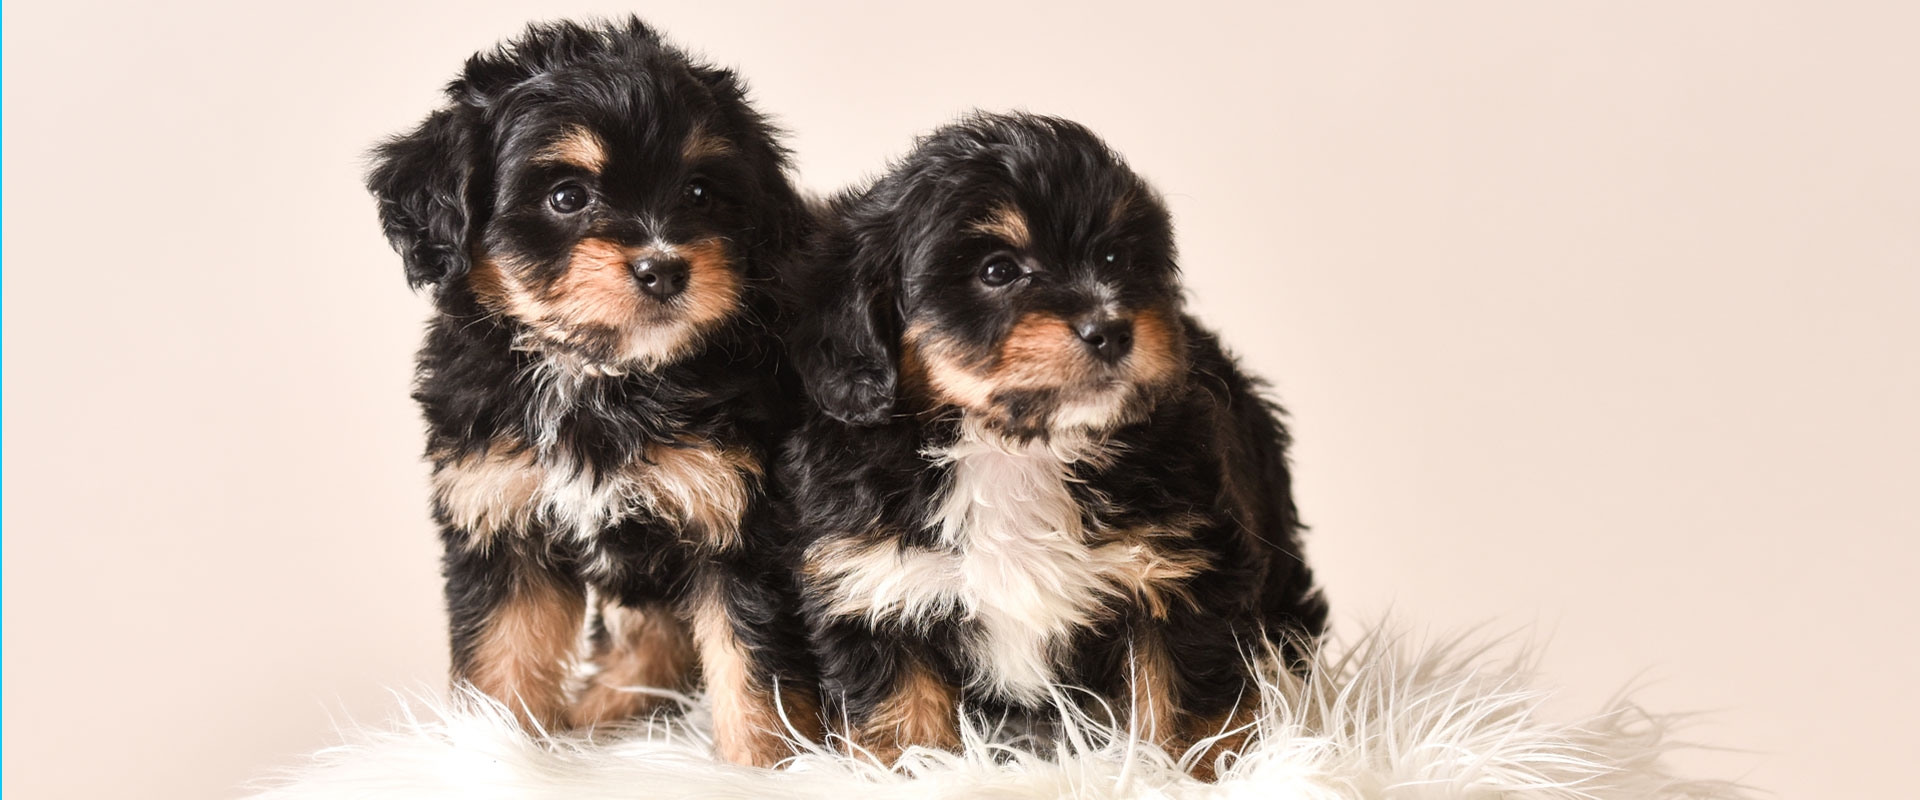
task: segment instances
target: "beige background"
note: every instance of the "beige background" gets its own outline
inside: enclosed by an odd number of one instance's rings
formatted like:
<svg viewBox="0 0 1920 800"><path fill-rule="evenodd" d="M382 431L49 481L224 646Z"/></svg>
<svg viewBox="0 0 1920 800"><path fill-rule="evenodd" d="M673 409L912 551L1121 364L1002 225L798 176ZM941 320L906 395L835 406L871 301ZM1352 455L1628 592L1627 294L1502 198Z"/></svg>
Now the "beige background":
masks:
<svg viewBox="0 0 1920 800"><path fill-rule="evenodd" d="M1386 616L1439 636L1483 623L1542 643L1545 677L1577 712L1636 679L1655 710L1710 710L1691 738L1752 753L1685 756L1695 774L1740 778L1789 798L1907 795L1915 734L1920 374L1920 14L1904 3L1514 2L1136 5L651 4L637 8L683 43L749 75L763 108L790 126L806 186L825 190L872 171L920 131L971 105L1069 114L1100 130L1171 197L1195 307L1277 386L1295 416L1300 498L1342 630ZM408 373L426 303L408 293L358 180L364 148L424 116L464 57L535 18L630 10L620 5L175 3L8 2L5 21L5 792L8 797L215 798L325 742L336 719L379 720L394 707L387 688L437 687L444 670L441 608Z"/></svg>

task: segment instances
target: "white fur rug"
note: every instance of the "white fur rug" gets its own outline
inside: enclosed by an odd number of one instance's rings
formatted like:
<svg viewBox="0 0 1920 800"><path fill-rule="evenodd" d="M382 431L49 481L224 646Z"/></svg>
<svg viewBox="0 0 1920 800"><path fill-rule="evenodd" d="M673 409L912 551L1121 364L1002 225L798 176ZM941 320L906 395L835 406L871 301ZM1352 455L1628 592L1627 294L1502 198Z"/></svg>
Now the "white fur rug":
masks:
<svg viewBox="0 0 1920 800"><path fill-rule="evenodd" d="M456 798L463 800L642 798L780 798L784 800L862 800L866 798L1256 798L1260 800L1438 799L1591 800L1744 797L1732 784L1680 780L1662 767L1662 754L1678 746L1670 740L1670 718L1652 715L1623 700L1581 719L1551 723L1539 714L1546 692L1529 687L1531 659L1495 657L1488 646L1457 642L1422 646L1378 633L1352 646L1323 648L1314 680L1305 684L1278 670L1264 689L1264 712L1244 752L1224 757L1218 784L1203 784L1184 776L1179 757L1129 738L1125 724L1106 725L1072 714L1054 743L1029 752L1010 734L971 729L964 753L910 751L894 771L818 748L776 770L741 769L711 760L697 701L686 716L650 723L615 737L531 739L518 731L502 707L465 695L446 705L417 701L403 705L401 719L384 728L350 730L343 745L323 750L266 786L257 800Z"/></svg>

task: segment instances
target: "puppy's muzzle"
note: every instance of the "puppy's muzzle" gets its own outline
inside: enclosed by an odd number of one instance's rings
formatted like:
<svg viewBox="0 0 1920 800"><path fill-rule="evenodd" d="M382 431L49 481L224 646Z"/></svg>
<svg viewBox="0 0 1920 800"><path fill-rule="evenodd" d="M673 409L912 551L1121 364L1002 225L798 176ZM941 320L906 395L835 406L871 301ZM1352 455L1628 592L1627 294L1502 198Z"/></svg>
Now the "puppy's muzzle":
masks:
<svg viewBox="0 0 1920 800"><path fill-rule="evenodd" d="M681 258L668 256L645 256L631 262L630 268L642 293L661 301L669 300L684 291L689 281L690 269L687 261Z"/></svg>
<svg viewBox="0 0 1920 800"><path fill-rule="evenodd" d="M1115 364L1131 352L1134 342L1134 324L1132 318L1116 317L1100 317L1080 320L1074 326L1075 332L1090 354L1106 364Z"/></svg>

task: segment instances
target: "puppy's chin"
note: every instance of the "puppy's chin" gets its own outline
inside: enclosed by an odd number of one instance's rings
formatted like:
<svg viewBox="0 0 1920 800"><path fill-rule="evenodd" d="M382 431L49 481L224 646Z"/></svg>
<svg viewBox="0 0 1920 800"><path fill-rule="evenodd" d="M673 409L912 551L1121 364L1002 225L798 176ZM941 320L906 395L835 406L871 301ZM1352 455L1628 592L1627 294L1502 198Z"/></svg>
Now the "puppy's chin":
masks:
<svg viewBox="0 0 1920 800"><path fill-rule="evenodd" d="M1061 393L1047 417L1047 428L1056 432L1082 432L1103 433L1145 418L1150 413L1158 395L1157 387L1142 387L1130 384L1111 384L1106 386Z"/></svg>
<svg viewBox="0 0 1920 800"><path fill-rule="evenodd" d="M1149 416L1167 387L1159 385L1147 386L1129 383L1104 383L1098 385L1010 391L996 394L986 404L960 407L968 418L990 430L1014 439L1099 439L1124 426L1142 421Z"/></svg>
<svg viewBox="0 0 1920 800"><path fill-rule="evenodd" d="M563 273L556 279L538 284L523 278L530 271L510 258L476 257L469 282L478 300L490 310L517 321L525 328L520 346L538 350L590 373L614 374L660 368L692 355L708 337L741 313L742 280L729 261L723 242L709 241L677 248L689 265L686 289L665 300L644 295L628 268L633 250L590 238L575 247Z"/></svg>

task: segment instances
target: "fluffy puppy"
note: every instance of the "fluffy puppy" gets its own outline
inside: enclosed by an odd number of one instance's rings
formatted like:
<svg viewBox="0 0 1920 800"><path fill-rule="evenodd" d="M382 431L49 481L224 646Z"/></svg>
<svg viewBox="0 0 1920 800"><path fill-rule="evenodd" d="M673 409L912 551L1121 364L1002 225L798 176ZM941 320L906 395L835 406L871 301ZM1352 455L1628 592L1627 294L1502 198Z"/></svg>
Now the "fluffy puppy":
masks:
<svg viewBox="0 0 1920 800"><path fill-rule="evenodd" d="M591 726L648 711L651 699L629 687L691 688L700 676L712 698L717 751L732 762L765 765L784 757L778 708L803 726L814 713L812 678L769 526L763 481L768 444L783 426L775 351L767 332L769 264L796 243L805 226L804 209L786 177L786 154L732 72L694 62L635 18L622 23L537 25L495 50L475 55L445 91L449 102L414 130L379 146L369 183L410 285L431 287L435 310L419 360L415 396L427 419L434 516L442 528L454 680L469 682L541 727ZM583 629L590 632L590 676L583 688L569 686Z"/></svg>
<svg viewBox="0 0 1920 800"><path fill-rule="evenodd" d="M804 602L831 719L845 719L849 741L886 759L907 745L950 746L957 742L956 705L1013 710L1044 706L1057 683L1084 687L1135 718L1154 740L1175 749L1236 728L1253 699L1250 655L1321 632L1327 611L1300 556L1280 414L1207 331L1183 313L1169 214L1158 195L1086 128L1054 117L979 116L939 129L869 188L839 195L794 282L795 324L789 348L812 402L780 463L801 548Z"/></svg>

